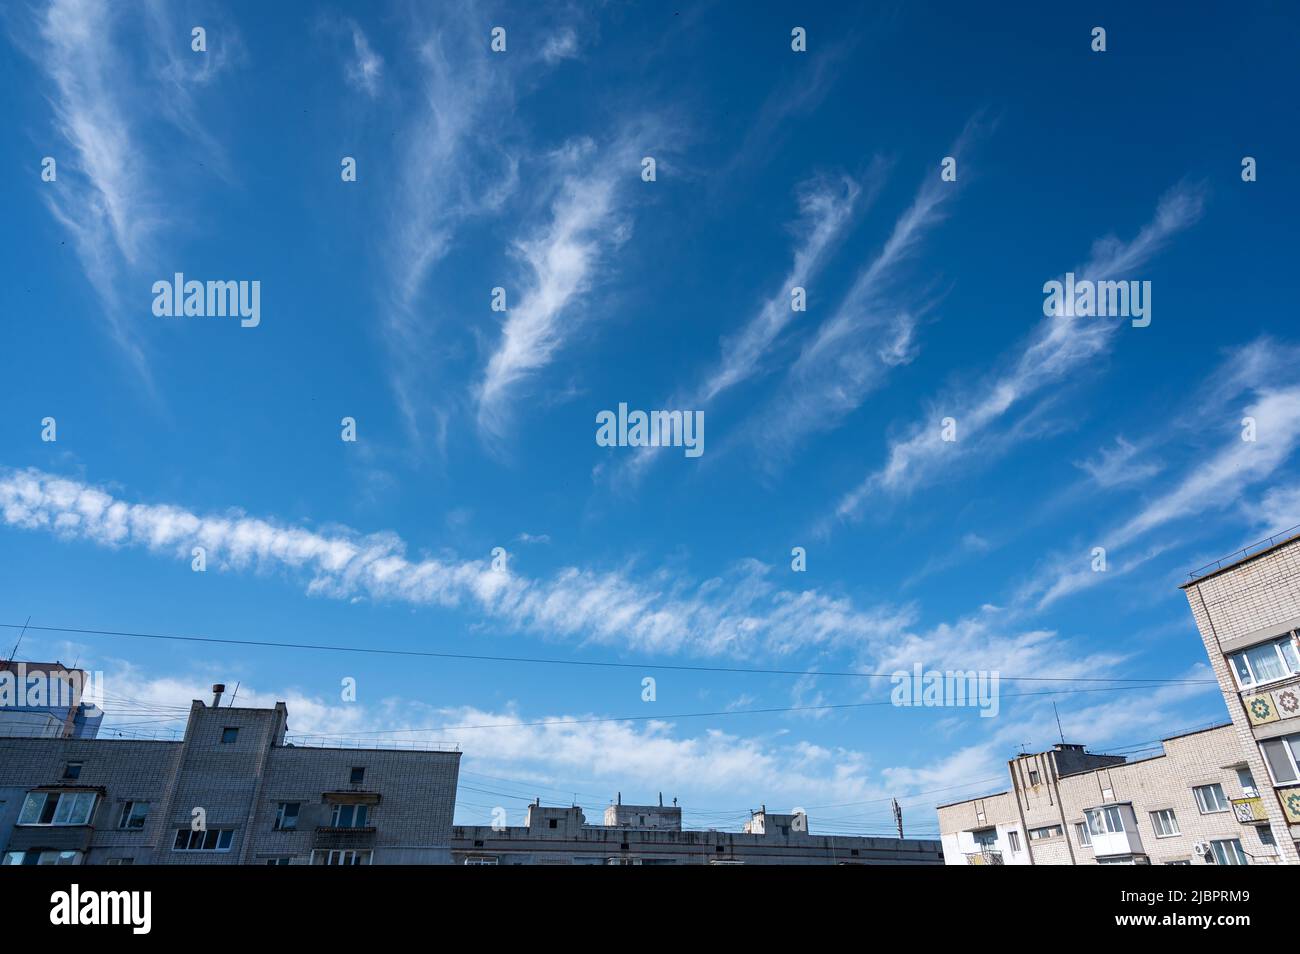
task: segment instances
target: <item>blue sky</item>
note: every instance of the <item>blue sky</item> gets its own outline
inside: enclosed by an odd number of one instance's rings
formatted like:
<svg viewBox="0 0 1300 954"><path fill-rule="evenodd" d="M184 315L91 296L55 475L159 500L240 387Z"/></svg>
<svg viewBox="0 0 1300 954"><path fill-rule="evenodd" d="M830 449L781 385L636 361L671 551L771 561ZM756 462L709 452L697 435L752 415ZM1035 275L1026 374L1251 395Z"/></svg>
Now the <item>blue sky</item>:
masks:
<svg viewBox="0 0 1300 954"><path fill-rule="evenodd" d="M213 680L240 685L241 701L289 700L292 731L352 739L453 740L465 751L458 821L484 823L498 804L517 822L525 803L680 798L690 824L736 828L756 806L808 808L814 831L888 831L887 798L899 797L913 833L934 832L932 805L998 788L1009 755L1056 741L1053 698L1068 740L1112 751L1227 718L1213 684L1036 683L1018 676L1204 681L1211 674L1179 584L1191 568L1300 521L1300 387L1295 384L1295 99L1289 60L1296 16L1281 3L1173 17L1127 4L1013 4L994 12L917 3L792 12L785 4L565 5L64 3L7 8L0 66L4 347L0 349L0 622L40 626L636 664L624 669L332 653L29 631L20 652L105 670L121 731L164 731ZM889 700L888 680L651 669L652 664L871 673L922 666L1000 671L1003 699L996 719L967 708L805 708ZM704 412L705 453L596 446L596 414L619 406ZM1066 274L1151 283L1151 322L1043 316L1043 284ZM260 282L260 320L154 316L152 285L179 272L192 279ZM794 285L807 288L807 311L790 309ZM1106 28L1107 51L1090 50L1093 27ZM195 545L207 549L207 572L190 568ZM791 569L791 548L806 548L807 571ZM807 52L791 50L792 28L806 29Z"/></svg>

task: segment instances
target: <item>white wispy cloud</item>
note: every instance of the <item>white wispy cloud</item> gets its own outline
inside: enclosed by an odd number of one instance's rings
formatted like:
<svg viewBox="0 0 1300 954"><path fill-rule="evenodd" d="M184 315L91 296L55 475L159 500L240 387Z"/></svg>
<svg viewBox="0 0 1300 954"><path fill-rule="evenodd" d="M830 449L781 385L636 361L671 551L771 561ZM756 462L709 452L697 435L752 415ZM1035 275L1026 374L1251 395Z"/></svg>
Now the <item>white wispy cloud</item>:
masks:
<svg viewBox="0 0 1300 954"><path fill-rule="evenodd" d="M788 455L793 448L813 433L833 429L886 379L892 369L910 362L916 354L915 332L918 320L928 307L922 292L900 286L904 267L912 261L925 238L946 216L946 208L958 191L958 183L941 181L937 166L926 178L911 203L897 221L880 250L860 272L832 315L818 327L789 369L776 395L746 429L751 442L771 461ZM982 133L983 119L978 116L970 121L948 153L961 161L972 141Z"/></svg>
<svg viewBox="0 0 1300 954"><path fill-rule="evenodd" d="M140 374L147 376L148 368L144 350L123 316L118 287L123 268L136 264L159 222L159 213L148 186L147 164L141 161L144 151L132 137L133 125L124 104L123 77L131 74L127 62L115 43L116 19L114 8L87 0L56 0L50 4L39 25L39 59L53 86L51 101L56 129L72 151L59 157L59 181L45 185L42 194L53 215L71 235L85 271L103 307L111 335Z"/></svg>
<svg viewBox="0 0 1300 954"><path fill-rule="evenodd" d="M958 458L986 459L999 443L998 425L1029 397L1060 381L1110 347L1118 323L1115 319L1055 316L1043 318L1030 338L1009 358L1009 370L994 375L965 393L947 394L931 402L927 419L914 425L906 436L891 442L885 466L869 475L837 503L836 514L843 519L857 516L866 500L878 493L903 494L931 482ZM1108 238L1095 243L1089 260L1073 270L1079 278L1100 281L1127 276L1158 253L1174 235L1192 226L1201 216L1204 198L1201 188L1179 185L1160 200L1154 216L1130 242ZM959 440L943 442L938 423L946 415L958 420Z"/></svg>
<svg viewBox="0 0 1300 954"><path fill-rule="evenodd" d="M1093 457L1077 463L1077 467L1086 472L1097 486L1107 489L1149 479L1161 471L1163 467L1162 463L1153 459L1140 460L1144 450L1121 436L1117 436L1112 446L1104 447Z"/></svg>
<svg viewBox="0 0 1300 954"><path fill-rule="evenodd" d="M431 383L448 357L437 333L446 326L434 306L424 306L421 299L432 268L446 255L456 234L472 219L496 212L516 189L520 157L507 128L494 117L511 115L515 76L510 63L492 62L475 9L466 3L452 3L416 13L408 29L415 46L418 75L417 102L404 112L411 119L397 132L397 186L391 194L382 250L388 280L383 305L384 334L392 366L391 386L409 434L420 441L430 433L441 443L449 413L445 395L435 400ZM482 134L488 121L499 133L490 137Z"/></svg>
<svg viewBox="0 0 1300 954"><path fill-rule="evenodd" d="M705 654L788 653L811 645L853 650L893 635L912 621L912 609L886 606L859 609L851 600L814 590L784 590L772 580L772 568L753 560L742 561L725 575L698 582L662 571L639 578L622 571L566 567L542 579L493 568L491 560L409 558L406 543L393 533L361 534L343 527L322 533L234 512L202 516L179 506L126 502L95 486L31 469L0 472L0 522L12 527L47 532L108 547L136 547L189 562L194 547L204 547L209 570L280 572L306 579L308 593L339 599L365 598L425 606L464 607L509 626L555 638L573 638L643 650Z"/></svg>
<svg viewBox="0 0 1300 954"><path fill-rule="evenodd" d="M883 178L883 162L875 161L862 183L849 177L819 177L802 183L797 191L800 216L790 229L799 237L790 268L779 285L737 332L721 341L721 355L693 389L677 395L661 406L673 408L705 409L715 398L761 372L761 361L797 315L791 308L791 290L797 286L806 288L819 273L843 238L859 207L868 205L879 191ZM653 448L640 447L619 467L615 481L621 484L634 483L657 457ZM864 182L867 194L863 200Z"/></svg>
<svg viewBox="0 0 1300 954"><path fill-rule="evenodd" d="M1107 550L1108 571L1092 572L1089 560L1082 555L1057 556L1022 589L1020 600L1033 600L1040 610L1063 598L1130 571L1169 550L1173 544L1168 536L1143 547L1136 546L1153 531L1234 507L1252 488L1277 475L1300 447L1300 387L1276 387L1272 382L1283 381L1296 358L1296 349L1264 338L1232 353L1202 394L1217 393L1219 402L1195 401L1195 421L1204 428L1208 414L1218 414L1220 424L1212 430L1225 436L1217 451L1198 455L1177 480L1166 482L1123 522L1098 536L1097 544ZM1254 440L1243 440L1242 419L1254 418ZM1270 498L1286 507L1287 497L1283 495Z"/></svg>
<svg viewBox="0 0 1300 954"><path fill-rule="evenodd" d="M351 38L353 47L351 58L345 63L345 76L352 86L373 98L378 95L383 75L384 59L374 51L364 32L355 21L349 19L344 22Z"/></svg>
<svg viewBox="0 0 1300 954"><path fill-rule="evenodd" d="M638 181L636 155L629 140L619 140L609 149L600 149L590 138L568 143L553 156L559 174L548 222L532 234L515 242L515 252L528 273L527 283L514 304L509 304L499 343L489 359L475 391L479 427L491 437L500 437L510 423L513 398L526 379L548 366L565 343L582 328L578 299L592 287L596 270L607 254L627 239L631 227L619 199L621 182Z"/></svg>

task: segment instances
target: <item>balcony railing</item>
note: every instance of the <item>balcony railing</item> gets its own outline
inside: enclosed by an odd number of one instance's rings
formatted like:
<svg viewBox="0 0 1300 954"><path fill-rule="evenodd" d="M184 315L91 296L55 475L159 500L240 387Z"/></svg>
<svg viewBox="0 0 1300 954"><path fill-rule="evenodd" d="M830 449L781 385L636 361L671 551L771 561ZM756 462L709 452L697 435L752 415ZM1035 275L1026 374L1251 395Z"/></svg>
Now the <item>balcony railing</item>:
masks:
<svg viewBox="0 0 1300 954"><path fill-rule="evenodd" d="M1267 824L1269 820L1261 796L1230 799L1235 818L1243 824Z"/></svg>
<svg viewBox="0 0 1300 954"><path fill-rule="evenodd" d="M1001 865L1004 863L1001 851L987 850L979 852L966 854L967 863L971 865Z"/></svg>

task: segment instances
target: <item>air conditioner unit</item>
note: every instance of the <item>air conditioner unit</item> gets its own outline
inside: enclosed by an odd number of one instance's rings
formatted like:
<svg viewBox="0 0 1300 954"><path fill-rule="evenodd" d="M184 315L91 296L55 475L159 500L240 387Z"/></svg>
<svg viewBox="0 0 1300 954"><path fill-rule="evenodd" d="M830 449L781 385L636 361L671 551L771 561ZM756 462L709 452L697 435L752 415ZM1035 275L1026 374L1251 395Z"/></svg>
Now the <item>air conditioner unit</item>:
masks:
<svg viewBox="0 0 1300 954"><path fill-rule="evenodd" d="M1198 842L1193 845L1193 853L1199 857L1206 857L1209 853L1210 849L1208 844L1204 842Z"/></svg>

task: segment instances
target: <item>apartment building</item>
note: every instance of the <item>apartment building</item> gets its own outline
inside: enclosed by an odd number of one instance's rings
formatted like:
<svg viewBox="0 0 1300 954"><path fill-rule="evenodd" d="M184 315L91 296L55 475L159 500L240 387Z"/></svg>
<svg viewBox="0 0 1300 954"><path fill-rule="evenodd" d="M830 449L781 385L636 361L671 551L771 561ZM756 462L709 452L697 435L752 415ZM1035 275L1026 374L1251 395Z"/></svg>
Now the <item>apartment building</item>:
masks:
<svg viewBox="0 0 1300 954"><path fill-rule="evenodd" d="M1271 864L1284 860L1271 828L1248 809L1260 800L1256 774L1243 754L1237 728L1227 724L1162 740L1160 755L1131 760L1123 756L1088 753L1081 745L1060 743L1047 751L1021 755L1009 762L1010 790L937 808L946 865L984 864Z"/></svg>
<svg viewBox="0 0 1300 954"><path fill-rule="evenodd" d="M1261 786L1256 796L1235 808L1252 823L1270 829L1285 863L1300 863L1296 842L1300 837L1300 644L1300 533L1294 528L1192 573L1183 588L1229 711L1245 762Z"/></svg>
<svg viewBox="0 0 1300 954"><path fill-rule="evenodd" d="M104 715L101 705L101 675L54 663L0 660L0 737L62 737L95 738Z"/></svg>
<svg viewBox="0 0 1300 954"><path fill-rule="evenodd" d="M445 864L451 862L450 845L460 753L451 751L324 748L286 743L288 712L283 702L270 709L221 706L222 686L215 686L212 704L193 701L183 738L179 742L109 738L0 738L0 856L5 864Z"/></svg>
<svg viewBox="0 0 1300 954"><path fill-rule="evenodd" d="M623 805L620 799L604 811L605 824L589 824L579 806L555 807L530 804L523 826L455 826L451 837L454 863L469 865L613 865L756 864L775 865L942 864L940 844L934 840L812 834L806 815L769 813L765 808L753 812L743 831L684 830L679 806Z"/></svg>

